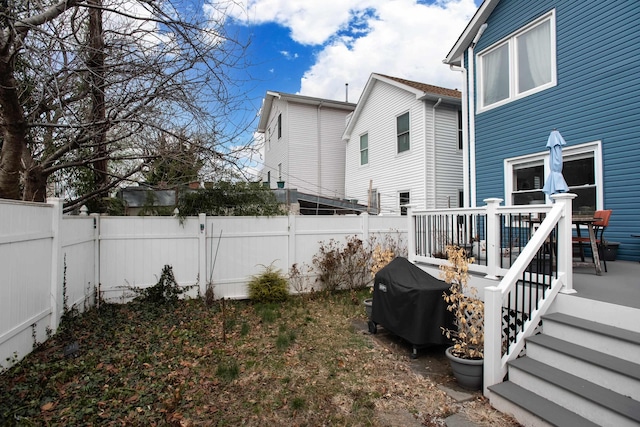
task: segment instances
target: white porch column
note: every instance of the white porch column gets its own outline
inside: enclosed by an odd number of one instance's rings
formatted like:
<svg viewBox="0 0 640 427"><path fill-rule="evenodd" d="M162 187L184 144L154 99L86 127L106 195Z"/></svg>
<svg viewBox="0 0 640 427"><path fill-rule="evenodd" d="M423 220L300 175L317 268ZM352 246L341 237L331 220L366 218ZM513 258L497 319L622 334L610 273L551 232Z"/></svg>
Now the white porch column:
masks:
<svg viewBox="0 0 640 427"><path fill-rule="evenodd" d="M498 270L499 262L501 255L500 229L501 225L497 213L497 209L503 200L499 198L490 198L482 200L486 203L487 225L486 247L487 255L487 274L485 277L488 279L497 280L498 278L497 274Z"/></svg>

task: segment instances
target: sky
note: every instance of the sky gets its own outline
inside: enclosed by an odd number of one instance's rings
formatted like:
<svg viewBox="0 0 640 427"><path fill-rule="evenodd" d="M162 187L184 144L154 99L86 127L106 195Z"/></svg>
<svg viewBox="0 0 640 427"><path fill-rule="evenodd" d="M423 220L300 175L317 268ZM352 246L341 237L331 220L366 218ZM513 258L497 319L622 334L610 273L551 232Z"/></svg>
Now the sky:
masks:
<svg viewBox="0 0 640 427"><path fill-rule="evenodd" d="M243 37L250 37L252 41L247 54L252 65L247 72L251 75L251 84L247 86L250 108L258 113L267 90L342 101L347 100L345 84L348 84L348 101L356 103L371 73L379 73L449 88L461 89L462 73L452 71L442 61L456 41L477 9L482 0L221 0L226 2L226 22ZM220 0L215 0L219 11Z"/></svg>

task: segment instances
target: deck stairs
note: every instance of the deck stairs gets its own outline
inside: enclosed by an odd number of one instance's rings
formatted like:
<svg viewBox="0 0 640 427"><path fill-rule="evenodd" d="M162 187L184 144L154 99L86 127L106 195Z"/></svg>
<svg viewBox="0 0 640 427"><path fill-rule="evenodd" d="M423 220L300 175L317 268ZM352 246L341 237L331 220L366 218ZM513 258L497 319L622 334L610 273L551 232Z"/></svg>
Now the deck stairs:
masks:
<svg viewBox="0 0 640 427"><path fill-rule="evenodd" d="M640 309L626 307L570 295L560 294L544 317L540 334L529 337L526 342L525 355L509 363L507 381L490 387L490 404L500 411L511 415L523 426L609 426L613 427L640 426Z"/></svg>

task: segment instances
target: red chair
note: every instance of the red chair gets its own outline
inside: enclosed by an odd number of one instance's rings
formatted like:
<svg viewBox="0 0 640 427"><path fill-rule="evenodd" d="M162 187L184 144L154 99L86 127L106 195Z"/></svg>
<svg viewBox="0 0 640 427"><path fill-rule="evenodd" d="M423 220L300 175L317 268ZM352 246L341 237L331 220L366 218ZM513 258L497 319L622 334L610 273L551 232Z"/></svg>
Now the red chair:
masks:
<svg viewBox="0 0 640 427"><path fill-rule="evenodd" d="M598 220L593 223L594 232L596 239L596 243L599 255L604 264L605 272L607 272L607 268L606 261L604 257L603 248L606 244L603 234L609 223L609 221L613 210L599 210L594 213L593 217ZM590 245L590 237L574 236L572 239L573 243L577 243L582 261L584 261L584 257L583 244Z"/></svg>

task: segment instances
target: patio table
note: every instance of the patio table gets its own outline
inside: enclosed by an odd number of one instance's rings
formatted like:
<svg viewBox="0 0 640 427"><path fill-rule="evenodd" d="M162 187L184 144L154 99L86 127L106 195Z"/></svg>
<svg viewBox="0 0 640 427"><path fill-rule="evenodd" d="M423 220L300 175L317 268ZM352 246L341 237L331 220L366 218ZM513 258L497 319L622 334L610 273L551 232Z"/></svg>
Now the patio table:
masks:
<svg viewBox="0 0 640 427"><path fill-rule="evenodd" d="M577 238L581 238L581 226L586 226L588 233L591 248L593 257L592 258L596 274L601 275L602 270L599 255L593 224L601 219L590 216L572 216L572 223L576 225ZM592 265L588 262L584 262L584 256L581 252L581 262L574 262L574 266Z"/></svg>

